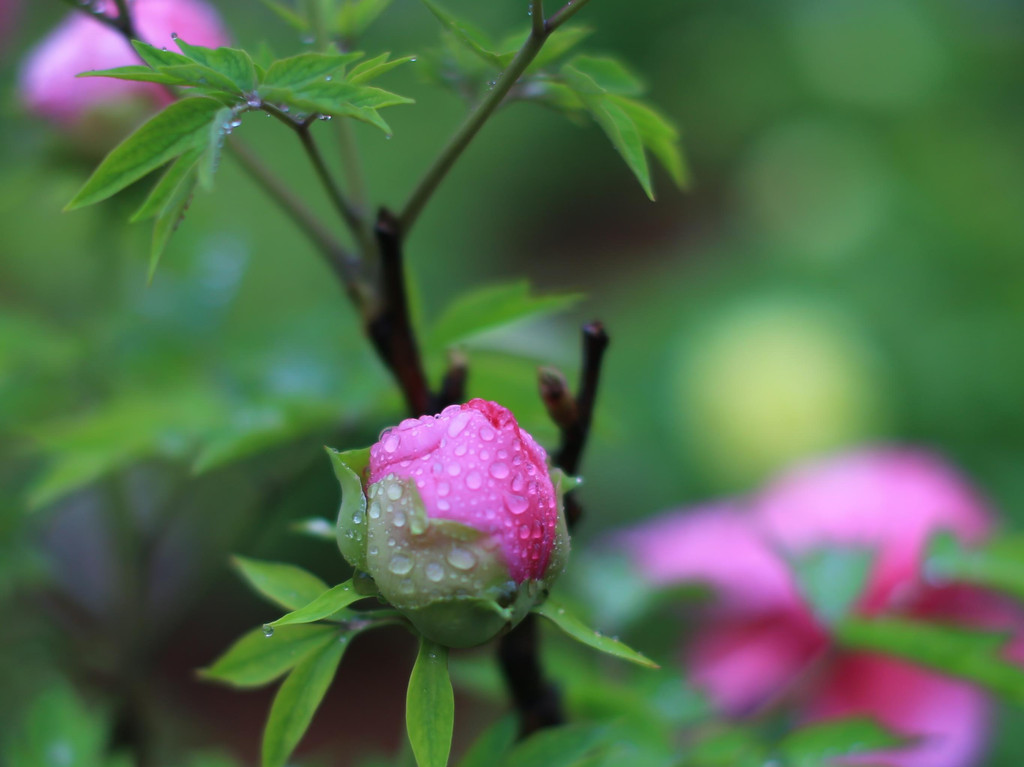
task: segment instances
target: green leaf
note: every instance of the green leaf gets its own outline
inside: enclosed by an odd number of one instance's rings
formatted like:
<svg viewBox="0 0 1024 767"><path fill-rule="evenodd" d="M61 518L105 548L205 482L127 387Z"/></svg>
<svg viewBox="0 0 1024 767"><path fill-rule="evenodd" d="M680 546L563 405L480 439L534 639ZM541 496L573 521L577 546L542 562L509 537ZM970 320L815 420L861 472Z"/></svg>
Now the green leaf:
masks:
<svg viewBox="0 0 1024 767"><path fill-rule="evenodd" d="M856 717L816 723L802 728L784 738L778 749L786 764L792 767L826 767L833 764L836 758L870 752L887 751L907 745L907 739L888 730L872 719L860 717Z"/></svg>
<svg viewBox="0 0 1024 767"><path fill-rule="evenodd" d="M273 62L266 71L262 84L268 87L286 89L297 89L314 82L329 79L343 80L345 68L349 63L362 57L362 53L336 54L308 52Z"/></svg>
<svg viewBox="0 0 1024 767"><path fill-rule="evenodd" d="M196 182L195 164L189 172L184 175L176 186L171 192L164 206L157 215L153 230L147 280L151 281L154 275L160 259L172 235L182 220L191 201Z"/></svg>
<svg viewBox="0 0 1024 767"><path fill-rule="evenodd" d="M589 628L550 597L546 602L534 608L534 612L546 618L572 638L602 652L637 664L649 668L661 668L658 665L640 653L630 648L618 640L601 634Z"/></svg>
<svg viewBox="0 0 1024 767"><path fill-rule="evenodd" d="M368 82L405 63L415 61L415 56L406 56L388 61L390 53L384 53L378 56L363 62L355 66L348 75L346 81L352 84L359 84Z"/></svg>
<svg viewBox="0 0 1024 767"><path fill-rule="evenodd" d="M391 4L391 0L348 0L342 3L335 16L334 27L340 37L345 38L353 38L361 36L373 21Z"/></svg>
<svg viewBox="0 0 1024 767"><path fill-rule="evenodd" d="M460 20L431 0L420 0L440 22L459 42L485 62L498 69L504 69L506 62L501 55L493 51L494 47L483 32L464 21Z"/></svg>
<svg viewBox="0 0 1024 767"><path fill-rule="evenodd" d="M218 101L202 97L193 97L174 102L148 121L110 152L65 210L71 210L104 200L170 160L205 141L209 124L221 107Z"/></svg>
<svg viewBox="0 0 1024 767"><path fill-rule="evenodd" d="M409 681L406 705L406 720L408 736L418 767L446 767L450 752L454 721L454 695L448 671L448 649L421 636L418 654Z"/></svg>
<svg viewBox="0 0 1024 767"><path fill-rule="evenodd" d="M550 36L527 70L528 73L545 67L563 57L585 39L592 34L592 28L585 25L567 25L559 28L556 33ZM510 39L509 42L520 44L526 38L526 33L520 33L515 40Z"/></svg>
<svg viewBox="0 0 1024 767"><path fill-rule="evenodd" d="M394 105L412 103L410 99L380 89L341 82L315 81L295 90L265 87L260 89L265 99L272 102L287 104L302 111L342 117L351 117L375 126L387 134L391 134L390 126L377 114L376 109Z"/></svg>
<svg viewBox="0 0 1024 767"><path fill-rule="evenodd" d="M364 597L353 586L352 579L329 589L304 606L289 613L276 620L264 625L272 629L291 624L308 623L323 619L333 614Z"/></svg>
<svg viewBox="0 0 1024 767"><path fill-rule="evenodd" d="M519 320L550 314L568 309L583 299L582 294L566 294L546 296L531 296L529 281L522 280L514 283L484 287L462 295L449 305L434 324L427 336L426 347L432 351L437 351L475 334Z"/></svg>
<svg viewBox="0 0 1024 767"><path fill-rule="evenodd" d="M181 80L171 75L156 70L148 66L134 65L102 70L94 70L80 73L76 76L80 78L93 77L101 77L124 80L160 83L161 84L180 84Z"/></svg>
<svg viewBox="0 0 1024 767"><path fill-rule="evenodd" d="M873 554L869 549L843 548L820 548L792 560L793 570L802 593L818 618L827 626L831 626L848 615L863 592L872 568Z"/></svg>
<svg viewBox="0 0 1024 767"><path fill-rule="evenodd" d="M175 41L184 55L201 65L222 75L232 82L237 90L243 93L251 92L256 88L257 80L254 62L244 50L225 47L209 48L189 44L178 37Z"/></svg>
<svg viewBox="0 0 1024 767"><path fill-rule="evenodd" d="M726 726L703 737L690 748L683 763L684 767L761 767L768 763L768 749L760 735L751 728L738 726Z"/></svg>
<svg viewBox="0 0 1024 767"><path fill-rule="evenodd" d="M153 46L137 40L133 40L132 45L141 59L148 65L155 69L192 64L192 60L182 54Z"/></svg>
<svg viewBox="0 0 1024 767"><path fill-rule="evenodd" d="M336 641L338 637L338 627L324 624L284 626L268 637L262 629L256 629L244 635L208 668L198 671L202 677L242 688L258 687L269 683L293 668L308 655Z"/></svg>
<svg viewBox="0 0 1024 767"><path fill-rule="evenodd" d="M638 95L644 92L646 88L642 81L634 74L627 69L625 65L613 58L588 56L581 55L573 58L569 63L574 70L587 76L603 90L608 93L623 95Z"/></svg>
<svg viewBox="0 0 1024 767"><path fill-rule="evenodd" d="M305 31L308 27L308 22L304 16L296 12L284 4L273 0L260 0L264 5L278 16L282 20L289 25L300 32Z"/></svg>
<svg viewBox="0 0 1024 767"><path fill-rule="evenodd" d="M215 115L209 126L206 145L197 165L197 175L200 186L206 190L211 190L213 186L213 177L219 164L224 143L234 126L232 124L235 114L231 108L223 107Z"/></svg>
<svg viewBox="0 0 1024 767"><path fill-rule="evenodd" d="M650 200L655 199L642 137L637 126L627 111L615 102L607 98L592 100L587 106L595 120L599 124L641 185Z"/></svg>
<svg viewBox="0 0 1024 767"><path fill-rule="evenodd" d="M1024 669L1004 659L1003 652L1008 641L1008 635L927 622L895 618L861 619L849 618L836 626L836 638L840 645L852 649L889 655L979 684L1018 704L1024 704Z"/></svg>
<svg viewBox="0 0 1024 767"><path fill-rule="evenodd" d="M229 95L232 102L239 101L242 95L237 85L227 76L213 69L187 59L187 63L171 66L160 67L159 71L167 75L175 77L182 84L199 88L222 92Z"/></svg>
<svg viewBox="0 0 1024 767"><path fill-rule="evenodd" d="M264 561L234 556L231 561L252 588L273 603L290 610L294 610L310 603L327 590L327 585L319 578L303 569L291 564Z"/></svg>
<svg viewBox="0 0 1024 767"><path fill-rule="evenodd" d="M81 699L71 686L62 681L45 688L22 709L23 713L13 728L6 722L2 759L4 764L37 767L93 767L104 763L110 725L106 711Z"/></svg>
<svg viewBox="0 0 1024 767"><path fill-rule="evenodd" d="M646 147L659 161L669 174L675 184L682 189L688 182L688 170L681 150L678 130L671 122L648 105L616 95L611 95L606 98L621 108L634 122Z"/></svg>
<svg viewBox="0 0 1024 767"><path fill-rule="evenodd" d="M274 699L264 734L262 749L262 767L283 767L305 733L336 672L348 643L350 634L345 634L340 639L309 655L295 667L284 681Z"/></svg>
<svg viewBox="0 0 1024 767"><path fill-rule="evenodd" d="M982 547L964 547L957 537L949 533L942 533L931 539L925 562L925 570L929 578L942 581L969 583L1004 592L1020 600L1024 600L1024 535L998 535Z"/></svg>
<svg viewBox="0 0 1024 767"><path fill-rule="evenodd" d="M582 760L590 756L603 746L607 748L609 736L616 731L606 723L564 725L542 729L516 746L500 764L503 767L559 767L578 764Z"/></svg>
<svg viewBox="0 0 1024 767"><path fill-rule="evenodd" d="M486 729L473 743L460 761L457 767L495 767L514 745L518 735L519 725L517 716L505 716Z"/></svg>
<svg viewBox="0 0 1024 767"><path fill-rule="evenodd" d="M158 216L172 198L179 185L195 167L198 160L205 150L204 146L197 146L183 154L170 165L137 211L131 216L130 221L135 222L149 219Z"/></svg>

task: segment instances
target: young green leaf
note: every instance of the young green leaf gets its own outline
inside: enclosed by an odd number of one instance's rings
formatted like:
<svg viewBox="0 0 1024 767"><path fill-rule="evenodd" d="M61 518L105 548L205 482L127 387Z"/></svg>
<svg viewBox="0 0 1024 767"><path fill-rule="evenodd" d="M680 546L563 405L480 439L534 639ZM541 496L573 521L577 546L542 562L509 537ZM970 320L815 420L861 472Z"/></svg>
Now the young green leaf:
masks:
<svg viewBox="0 0 1024 767"><path fill-rule="evenodd" d="M334 28L340 37L349 39L361 36L369 26L390 4L392 0L348 0L348 2L341 3L335 16Z"/></svg>
<svg viewBox="0 0 1024 767"><path fill-rule="evenodd" d="M262 767L283 767L305 733L336 672L351 635L343 634L341 638L308 655L290 673L275 696L267 722L262 745Z"/></svg>
<svg viewBox="0 0 1024 767"><path fill-rule="evenodd" d="M179 83L214 93L219 92L231 97L231 101L239 101L243 94L234 81L225 75L215 70L188 59L184 64L160 67L159 71L167 75L175 77Z"/></svg>
<svg viewBox="0 0 1024 767"><path fill-rule="evenodd" d="M908 619L894 618L862 619L851 618L837 624L835 635L840 645L852 649L889 655L979 684L1018 704L1024 704L1024 669L1004 659L1002 654L1008 640L1008 635Z"/></svg>
<svg viewBox="0 0 1024 767"><path fill-rule="evenodd" d="M953 534L943 533L934 537L930 543L925 562L925 570L929 577L940 581L970 583L1004 592L1020 600L1024 600L1024 536L1004 535L993 538L991 542L977 548L963 546Z"/></svg>
<svg viewBox="0 0 1024 767"><path fill-rule="evenodd" d="M278 16L283 21L298 31L303 32L308 28L308 21L303 15L296 12L286 5L275 0L260 0L264 5Z"/></svg>
<svg viewBox="0 0 1024 767"><path fill-rule="evenodd" d="M266 101L288 105L298 110L340 117L351 117L375 126L390 136L390 126L377 114L376 109L397 104L412 103L409 99L379 89L345 83L329 82L317 82L304 86L301 90L261 87L261 93Z"/></svg>
<svg viewBox="0 0 1024 767"><path fill-rule="evenodd" d="M256 629L246 634L237 641L208 668L198 671L202 677L242 688L258 687L267 684L290 670L311 653L337 641L339 632L336 626L321 624L305 624L292 626L284 626L268 637L262 629Z"/></svg>
<svg viewBox="0 0 1024 767"><path fill-rule="evenodd" d="M806 726L786 736L778 747L778 751L786 764L792 767L826 767L835 763L836 759L851 755L882 751L890 751L907 745L907 739L888 730L874 720L861 717L855 717L817 723Z"/></svg>
<svg viewBox="0 0 1024 767"><path fill-rule="evenodd" d="M585 764L585 760L606 750L610 740L616 739L619 734L617 729L605 722L600 723L572 724L543 729L520 743L499 764L503 767L549 767Z"/></svg>
<svg viewBox="0 0 1024 767"><path fill-rule="evenodd" d="M608 93L623 95L638 95L644 92L646 88L642 81L634 74L627 69L625 65L613 58L580 55L573 58L569 63L574 70L587 76L603 90Z"/></svg>
<svg viewBox="0 0 1024 767"><path fill-rule="evenodd" d="M225 107L217 112L210 124L206 144L197 166L197 175L200 186L207 191L213 188L213 177L219 164L224 143L233 128L234 112L231 108Z"/></svg>
<svg viewBox="0 0 1024 767"><path fill-rule="evenodd" d="M325 618L333 614L364 597L353 586L352 580L333 586L306 605L287 614L276 620L264 625L266 629L275 629L280 626L292 624L309 623Z"/></svg>
<svg viewBox="0 0 1024 767"><path fill-rule="evenodd" d="M454 695L448 671L448 649L421 636L418 654L409 681L406 706L406 720L408 736L418 767L446 767L450 752L454 721Z"/></svg>
<svg viewBox="0 0 1024 767"><path fill-rule="evenodd" d="M646 147L659 161L669 174L675 184L682 189L688 182L688 170L681 150L678 131L670 121L649 106L634 100L615 95L608 95L607 99L621 108L634 122Z"/></svg>
<svg viewBox="0 0 1024 767"><path fill-rule="evenodd" d="M172 192L156 217L153 230L147 280L152 281L160 259L172 235L182 220L191 201L196 183L195 165L182 178Z"/></svg>
<svg viewBox="0 0 1024 767"><path fill-rule="evenodd" d="M256 88L257 81L254 63L248 54L243 50L225 47L209 48L189 44L180 38L176 38L176 42L182 54L199 64L222 75L234 84L236 90L244 93L252 91Z"/></svg>
<svg viewBox="0 0 1024 767"><path fill-rule="evenodd" d="M847 616L864 590L873 563L873 553L867 549L843 548L825 548L815 550L793 560L792 565L799 586L805 598L818 618L827 625L832 625Z"/></svg>
<svg viewBox="0 0 1024 767"><path fill-rule="evenodd" d="M550 598L545 602L532 610L550 621L572 638L597 650L648 668L659 668L658 664L616 639L605 636L589 628L565 609Z"/></svg>
<svg viewBox="0 0 1024 767"><path fill-rule="evenodd" d="M200 144L206 139L208 126L222 105L215 100L203 97L191 97L172 103L142 126L111 151L71 202L67 205L66 210L70 210L99 202L111 196L173 158Z"/></svg>
<svg viewBox="0 0 1024 767"><path fill-rule="evenodd" d="M132 45L139 56L147 65L156 69L167 67L192 64L192 60L182 54L153 46L137 40L133 40Z"/></svg>
<svg viewBox="0 0 1024 767"><path fill-rule="evenodd" d="M101 77L133 81L150 82L174 85L183 82L178 78L147 66L134 65L102 70L93 70L80 73L76 76L80 78L93 77Z"/></svg>
<svg viewBox="0 0 1024 767"><path fill-rule="evenodd" d="M197 146L178 157L166 170L138 210L129 218L132 223L152 218L160 214L174 194L179 185L194 168L198 160L205 150L204 146Z"/></svg>
<svg viewBox="0 0 1024 767"><path fill-rule="evenodd" d="M264 561L235 556L230 561L254 590L273 603L290 610L295 610L313 601L328 589L327 585L319 578L303 569L291 564Z"/></svg>
<svg viewBox="0 0 1024 767"><path fill-rule="evenodd" d="M493 50L494 46L482 31L457 18L431 0L420 0L440 22L459 42L485 62L498 69L504 69L506 62L501 55Z"/></svg>
<svg viewBox="0 0 1024 767"><path fill-rule="evenodd" d="M650 200L655 199L642 137L635 123L626 110L606 97L589 101L588 106L595 121L599 124L641 185Z"/></svg>
<svg viewBox="0 0 1024 767"><path fill-rule="evenodd" d="M429 350L437 351L475 334L526 318L546 315L569 309L583 298L582 294L566 294L546 296L531 296L529 281L522 280L513 283L490 286L474 290L457 298L447 307L428 333L426 345Z"/></svg>
<svg viewBox="0 0 1024 767"><path fill-rule="evenodd" d="M266 71L262 84L268 87L284 89L297 89L317 81L344 80L345 67L350 63L362 57L361 53L338 54L307 52L273 62Z"/></svg>
<svg viewBox="0 0 1024 767"><path fill-rule="evenodd" d="M368 82L407 62L415 61L415 57L407 56L392 60L389 60L390 53L383 53L378 56L356 65L347 76L346 81L352 84L360 84Z"/></svg>

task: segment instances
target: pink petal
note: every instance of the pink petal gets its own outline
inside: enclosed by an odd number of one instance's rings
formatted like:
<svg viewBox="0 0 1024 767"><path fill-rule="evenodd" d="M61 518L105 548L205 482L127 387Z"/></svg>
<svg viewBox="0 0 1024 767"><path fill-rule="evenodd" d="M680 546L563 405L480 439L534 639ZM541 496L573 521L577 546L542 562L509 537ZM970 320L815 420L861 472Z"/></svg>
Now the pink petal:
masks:
<svg viewBox="0 0 1024 767"><path fill-rule="evenodd" d="M952 531L967 541L976 541L989 534L990 516L986 506L969 485L948 465L928 453L906 450L882 449L836 456L800 466L776 481L754 501L755 514L769 537L788 551L798 553L824 546L858 545L876 548L878 557L864 607L870 610L877 609L918 579L923 547L931 534L941 530Z"/></svg>
<svg viewBox="0 0 1024 767"><path fill-rule="evenodd" d="M984 748L990 720L990 708L984 693L966 683L955 681L897 660L869 655L846 656L838 662L826 685L809 710L812 719L827 719L856 715L871 716L898 733L921 738L920 742L906 750L854 760L849 763L878 764L880 758L893 767L966 767L977 762Z"/></svg>

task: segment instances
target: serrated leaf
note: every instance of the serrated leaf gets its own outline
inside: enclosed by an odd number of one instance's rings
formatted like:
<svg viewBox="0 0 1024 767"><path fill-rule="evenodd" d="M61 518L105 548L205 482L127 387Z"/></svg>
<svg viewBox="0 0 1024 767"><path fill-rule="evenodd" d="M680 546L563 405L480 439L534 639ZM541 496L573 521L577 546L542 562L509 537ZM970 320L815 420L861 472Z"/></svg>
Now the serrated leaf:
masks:
<svg viewBox="0 0 1024 767"><path fill-rule="evenodd" d="M306 18L285 5L274 0L261 0L262 3L282 20L300 32L305 31L308 27L308 22Z"/></svg>
<svg viewBox="0 0 1024 767"><path fill-rule="evenodd" d="M502 69L507 65L501 55L493 50L494 46L483 32L470 24L457 18L437 4L431 0L420 0L440 22L444 28L450 32L456 40L481 59L495 68Z"/></svg>
<svg viewBox="0 0 1024 767"><path fill-rule="evenodd" d="M979 547L967 547L962 545L957 537L949 533L942 533L931 540L925 561L925 571L929 578L940 581L970 583L1003 592L1024 601L1024 536L1003 534L995 537L988 543Z"/></svg>
<svg viewBox="0 0 1024 767"><path fill-rule="evenodd" d="M130 221L135 222L149 219L158 215L164 208L173 195L179 184L195 166L199 158L205 150L201 145L186 152L176 159L166 170L138 210L131 216Z"/></svg>
<svg viewBox="0 0 1024 767"><path fill-rule="evenodd" d="M137 40L133 40L132 45L139 56L147 65L156 69L172 66L185 65L193 63L188 57L182 54L153 46Z"/></svg>
<svg viewBox="0 0 1024 767"><path fill-rule="evenodd" d="M475 334L519 320L567 310L583 298L582 294L567 294L544 296L531 295L529 281L523 280L514 283L490 286L472 291L457 298L446 308L428 333L426 347L431 350L439 350Z"/></svg>
<svg viewBox="0 0 1024 767"><path fill-rule="evenodd" d="M158 214L154 223L148 269L147 280L152 281L154 275L160 259L172 235L183 219L192 198L197 180L196 164L184 175L170 194L164 206Z"/></svg>
<svg viewBox="0 0 1024 767"><path fill-rule="evenodd" d="M348 64L362 57L363 53L334 54L330 53L307 52L275 61L267 68L262 84L269 87L284 89L298 89L311 83L329 78L341 81Z"/></svg>
<svg viewBox="0 0 1024 767"><path fill-rule="evenodd" d="M572 638L597 650L648 668L660 668L660 666L642 654L630 648L619 640L604 635L588 627L565 608L549 598L545 603L533 608L534 612L547 619Z"/></svg>
<svg viewBox="0 0 1024 767"><path fill-rule="evenodd" d="M1024 669L1004 659L1003 652L1009 639L1008 635L915 620L895 618L862 619L850 618L838 624L835 630L836 641L843 647L902 658L912 663L937 670L945 674L962 678L983 686L1018 704L1024 704Z"/></svg>
<svg viewBox="0 0 1024 767"><path fill-rule="evenodd" d="M645 84L623 64L614 58L608 57L600 57L580 55L573 58L569 63L574 70L585 75L605 92L620 95L638 95L644 92Z"/></svg>
<svg viewBox="0 0 1024 767"><path fill-rule="evenodd" d="M317 709L334 677L348 643L349 634L343 634L342 638L307 656L295 667L284 681L274 699L264 734L262 746L262 767L283 767L308 728Z"/></svg>
<svg viewBox="0 0 1024 767"><path fill-rule="evenodd" d="M278 627L293 624L310 623L327 617L365 597L356 591L351 579L329 589L305 605L265 625L274 629Z"/></svg>
<svg viewBox="0 0 1024 767"><path fill-rule="evenodd" d="M214 91L219 91L230 96L232 103L238 102L242 95L241 91L234 81L225 75L211 68L187 59L187 63L170 66L160 67L158 71L167 75L175 77L181 84Z"/></svg>
<svg viewBox="0 0 1024 767"><path fill-rule="evenodd" d="M217 101L203 97L193 97L174 102L144 124L111 151L66 208L70 210L99 202L111 196L161 165L205 141L207 127L221 106Z"/></svg>
<svg viewBox="0 0 1024 767"><path fill-rule="evenodd" d="M814 550L792 560L793 571L800 589L815 615L827 626L831 626L848 615L864 591L873 563L873 552L868 549L846 548L834 548L829 547Z"/></svg>
<svg viewBox="0 0 1024 767"><path fill-rule="evenodd" d="M231 108L225 107L217 112L210 124L206 144L197 166L197 176L200 186L207 190L213 189L213 177L219 165L223 146L232 129L231 123L234 118L234 112Z"/></svg>
<svg viewBox="0 0 1024 767"><path fill-rule="evenodd" d="M175 41L183 54L197 63L222 75L232 82L237 89L243 93L253 91L256 87L257 81L254 63L248 54L243 50L228 47L208 48L189 44L178 37Z"/></svg>
<svg viewBox="0 0 1024 767"><path fill-rule="evenodd" d="M501 762L502 758L509 752L517 739L519 727L516 716L505 716L486 729L473 743L459 762L458 767L493 767Z"/></svg>
<svg viewBox="0 0 1024 767"><path fill-rule="evenodd" d="M627 112L619 105L607 98L593 99L588 105L592 115L604 131L641 185L648 197L652 202L655 198L652 186L642 138L636 125Z"/></svg>
<svg viewBox="0 0 1024 767"><path fill-rule="evenodd" d="M341 117L351 117L375 126L386 134L391 136L391 128L376 112L376 108L406 103L413 103L409 99L374 88L344 83L323 82L306 85L302 90L291 90L275 88L260 88L267 100L290 105L297 110Z"/></svg>
<svg viewBox="0 0 1024 767"><path fill-rule="evenodd" d="M93 70L80 73L75 76L80 78L95 77L101 77L124 80L159 83L172 85L182 83L178 78L147 66L135 65L102 70Z"/></svg>
<svg viewBox="0 0 1024 767"><path fill-rule="evenodd" d="M350 0L342 3L335 16L334 27L340 37L351 39L362 35L369 26L390 4L392 0Z"/></svg>
<svg viewBox="0 0 1024 767"><path fill-rule="evenodd" d="M231 562L254 590L275 604L290 610L294 610L310 603L327 590L327 585L318 577L301 568L291 564L257 560L234 555Z"/></svg>
<svg viewBox="0 0 1024 767"><path fill-rule="evenodd" d="M689 173L681 150L678 130L670 121L648 105L619 96L611 95L607 99L619 106L634 122L646 147L659 161L669 174L675 184L681 188L687 186Z"/></svg>
<svg viewBox="0 0 1024 767"><path fill-rule="evenodd" d="M359 84L368 82L407 62L416 61L414 56L406 56L388 61L390 53L385 53L356 65L347 76L346 81L352 84Z"/></svg>
<svg viewBox="0 0 1024 767"><path fill-rule="evenodd" d="M418 767L446 767L450 752L454 721L454 695L448 671L448 649L421 636L418 654L409 681L406 704L406 720L408 736Z"/></svg>
<svg viewBox="0 0 1024 767"><path fill-rule="evenodd" d="M262 629L256 629L246 634L237 641L209 667L198 672L202 677L241 688L259 687L269 683L286 673L312 652L316 651L338 640L338 627L321 624L306 624L282 627L268 637Z"/></svg>
<svg viewBox="0 0 1024 767"><path fill-rule="evenodd" d="M897 749L907 745L908 739L890 731L872 719L861 717L854 717L823 722L806 726L786 736L781 743L778 749L786 764L792 767L827 767L835 764L835 760L846 756Z"/></svg>

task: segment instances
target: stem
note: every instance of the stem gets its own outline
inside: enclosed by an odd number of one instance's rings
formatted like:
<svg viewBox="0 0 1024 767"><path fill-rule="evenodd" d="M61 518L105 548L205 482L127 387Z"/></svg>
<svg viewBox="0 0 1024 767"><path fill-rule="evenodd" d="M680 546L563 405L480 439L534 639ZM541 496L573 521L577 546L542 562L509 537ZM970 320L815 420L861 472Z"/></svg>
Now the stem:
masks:
<svg viewBox="0 0 1024 767"><path fill-rule="evenodd" d="M402 232L408 234L426 203L446 176L453 165L533 60L541 49L551 31L538 31L536 24L529 36L509 66L503 73L495 85L471 113L418 184L399 216ZM534 0L532 6L540 4Z"/></svg>
<svg viewBox="0 0 1024 767"><path fill-rule="evenodd" d="M115 17L108 16L101 8L96 8L87 0L63 0L67 5L88 15L97 21L119 32L129 41L139 38L134 28L131 15L127 8L125 0L116 0L119 15Z"/></svg>
<svg viewBox="0 0 1024 767"><path fill-rule="evenodd" d="M311 241L343 283L347 293L357 306L367 306L370 302L371 291L360 279L357 258L342 246L305 205L302 200L266 167L255 153L239 141L234 139L228 143L228 148L244 169Z"/></svg>
<svg viewBox="0 0 1024 767"><path fill-rule="evenodd" d="M532 26L532 31L535 36L541 36L545 34L546 30L546 23L544 17L543 4L543 0L531 0L530 5L529 12L531 16Z"/></svg>
<svg viewBox="0 0 1024 767"><path fill-rule="evenodd" d="M415 416L430 414L433 401L423 368L409 314L405 286L401 243L402 239L400 223L387 209L381 209L375 229L381 261L382 305L377 315L367 324L367 331L379 355L399 382L409 410Z"/></svg>
<svg viewBox="0 0 1024 767"><path fill-rule="evenodd" d="M551 683L546 681L538 654L539 636L536 614L529 614L511 631L502 637L499 644L498 655L508 689L520 718L520 738L524 738L540 729L561 724L565 721L558 689Z"/></svg>
<svg viewBox="0 0 1024 767"><path fill-rule="evenodd" d="M545 27L548 34L555 31L583 8L590 0L569 0L564 6L547 20Z"/></svg>

